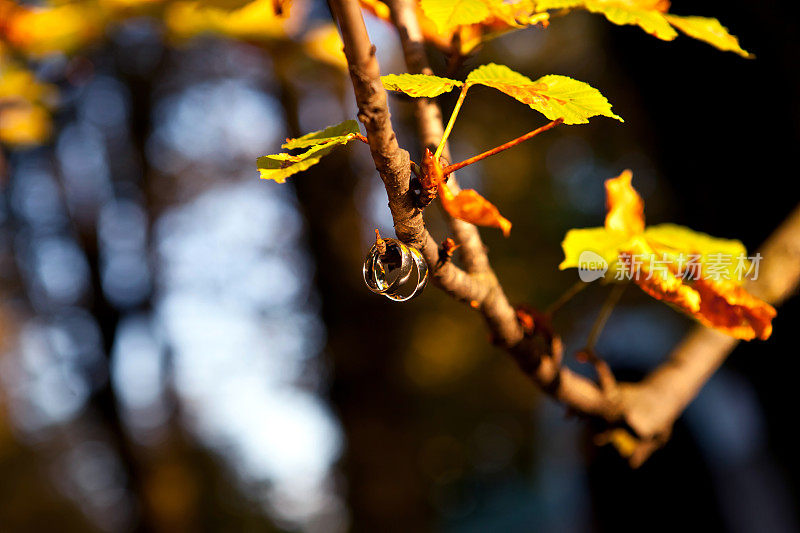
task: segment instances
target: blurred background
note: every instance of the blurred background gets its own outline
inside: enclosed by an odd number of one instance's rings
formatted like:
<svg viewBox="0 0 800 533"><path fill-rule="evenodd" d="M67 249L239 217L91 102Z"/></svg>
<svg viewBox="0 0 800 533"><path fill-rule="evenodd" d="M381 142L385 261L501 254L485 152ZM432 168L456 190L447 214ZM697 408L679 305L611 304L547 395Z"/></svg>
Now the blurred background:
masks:
<svg viewBox="0 0 800 533"><path fill-rule="evenodd" d="M375 228L393 235L385 194L366 147L349 145L284 185L258 180L255 157L277 152L283 139L355 116L350 80L330 46L329 10L322 0L296 1L288 23L250 27L138 14L105 25L90 45L73 54L68 12L40 29L61 39L57 52L39 49L34 69L51 124L17 125L5 115L0 177L0 531L542 531L673 530L686 527L734 531L798 531L799 468L796 403L798 298L780 308L771 340L740 345L678 422L671 441L635 472L611 448L595 448L586 427L537 390L502 351L492 348L480 317L431 286L415 301L399 305L369 293L359 272ZM454 75L461 78L476 65L496 61L534 78L551 73L572 76L602 90L626 122L597 118L588 125L560 128L458 173L462 186L477 188L515 224L510 238L484 229L493 264L511 300L544 308L576 281L575 271L558 272L561 238L569 228L601 225L604 215L603 181L631 167L650 223L675 222L719 237L740 238L753 251L797 204L798 24L793 2L674 1L671 12L718 17L758 59L746 60L685 37L667 43L582 11L553 19L549 28L520 30L489 42ZM621 379L636 380L661 361L693 323L632 288L617 306L597 347ZM475 88L451 136L454 159L460 160L544 124L544 119L501 93ZM556 316L569 355L582 345L608 289L597 286L582 292ZM385 74L405 70L393 28L370 16L367 24ZM411 103L395 95L390 101L400 143L419 158ZM448 236L435 207L425 216L437 240ZM446 58L433 48L430 56L440 74L446 72ZM456 95L441 98L447 114ZM567 365L589 373L570 356Z"/></svg>

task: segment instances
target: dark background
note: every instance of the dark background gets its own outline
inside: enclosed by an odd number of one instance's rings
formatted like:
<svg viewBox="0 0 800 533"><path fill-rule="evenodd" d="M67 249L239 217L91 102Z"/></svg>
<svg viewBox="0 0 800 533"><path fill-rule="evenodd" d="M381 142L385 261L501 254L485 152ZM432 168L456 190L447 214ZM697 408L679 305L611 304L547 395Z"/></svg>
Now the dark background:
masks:
<svg viewBox="0 0 800 533"><path fill-rule="evenodd" d="M634 472L611 448L595 448L585 427L532 386L504 353L491 347L479 317L430 286L421 299L399 306L366 291L359 270L373 228L392 234L385 196L364 146L349 146L284 185L257 180L254 157L277 151L282 139L352 117L355 108L344 73L299 59L291 42L258 47L209 38L167 48L157 25L138 19L125 24L80 59L55 59L40 66L40 74L59 82L63 96L54 141L42 147L4 152L11 172L3 185L0 393L0 531L126 531L130 530L227 531L285 530L328 531L578 531L657 530L796 531L799 474L795 407L797 298L781 307L769 341L741 344L681 418L668 445ZM544 307L575 282L575 271L559 272L560 242L568 228L602 225L604 211L603 181L630 167L645 202L648 223L675 222L719 237L740 238L753 251L797 204L798 44L795 4L770 2L675 2L672 13L718 17L758 59L746 60L683 36L664 43L633 27L614 27L601 16L579 13L553 19L550 28L518 31L490 42L454 76L461 78L473 67L494 60L534 78L548 73L568 75L600 89L626 123L596 117L586 126L563 127L460 173L462 185L480 190L515 224L509 240L494 230L483 230L498 275L512 301ZM692 323L672 310L629 288L597 345L620 379L637 380L664 358ZM471 91L451 138L455 159L462 159L543 124L543 118L502 94L478 87ZM556 318L569 354L581 346L608 289L593 287L576 297ZM396 39L387 26L369 22L384 73L403 70ZM400 143L418 157L410 103L392 96L391 104ZM447 236L434 208L425 216L437 239ZM311 10L311 21L328 16L322 3ZM432 49L433 62L443 68L445 59ZM456 95L441 98L447 114Z"/></svg>

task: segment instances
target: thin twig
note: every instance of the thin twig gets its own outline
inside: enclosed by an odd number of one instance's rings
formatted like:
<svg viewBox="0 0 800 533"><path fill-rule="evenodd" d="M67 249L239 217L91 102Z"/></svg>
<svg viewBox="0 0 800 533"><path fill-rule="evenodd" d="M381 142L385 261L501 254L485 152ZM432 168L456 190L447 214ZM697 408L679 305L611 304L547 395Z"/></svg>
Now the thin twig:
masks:
<svg viewBox="0 0 800 533"><path fill-rule="evenodd" d="M600 311L597 316L586 342L584 350L589 351L593 351L597 341L604 328L607 321L625 289L627 284L615 284L603 304Z"/></svg>
<svg viewBox="0 0 800 533"><path fill-rule="evenodd" d="M589 283L579 280L571 286L556 300L545 309L545 314L551 316L574 297L584 289L589 286Z"/></svg>
<svg viewBox="0 0 800 533"><path fill-rule="evenodd" d="M563 118L559 118L543 126L505 143L461 162L445 166L443 172L445 176L453 172L491 156L513 147L539 134L549 130L563 122Z"/></svg>

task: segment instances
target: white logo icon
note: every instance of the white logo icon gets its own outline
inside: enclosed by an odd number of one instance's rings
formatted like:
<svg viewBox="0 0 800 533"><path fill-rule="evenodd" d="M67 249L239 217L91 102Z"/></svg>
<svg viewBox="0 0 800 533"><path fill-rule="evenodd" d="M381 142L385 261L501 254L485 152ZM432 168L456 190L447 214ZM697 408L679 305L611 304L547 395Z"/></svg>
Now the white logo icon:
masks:
<svg viewBox="0 0 800 533"><path fill-rule="evenodd" d="M591 251L584 251L579 255L578 264L578 274L581 281L589 283L603 277L608 269L608 262L600 255Z"/></svg>

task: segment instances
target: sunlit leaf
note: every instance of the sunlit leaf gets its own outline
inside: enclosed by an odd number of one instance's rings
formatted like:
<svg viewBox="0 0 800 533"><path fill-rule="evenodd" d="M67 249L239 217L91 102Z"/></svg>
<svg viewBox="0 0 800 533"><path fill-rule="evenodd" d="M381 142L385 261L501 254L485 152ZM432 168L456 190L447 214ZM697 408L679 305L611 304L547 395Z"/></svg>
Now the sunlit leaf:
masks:
<svg viewBox="0 0 800 533"><path fill-rule="evenodd" d="M446 184L439 184L439 195L442 206L448 214L455 218L481 226L500 228L506 238L510 233L512 223L501 215L497 207L492 204L478 193L471 189L462 190L455 196Z"/></svg>
<svg viewBox="0 0 800 533"><path fill-rule="evenodd" d="M209 7L226 11L232 11L240 8L254 0L198 0L198 4L205 7Z"/></svg>
<svg viewBox="0 0 800 533"><path fill-rule="evenodd" d="M326 145L345 144L356 137L360 132L359 126L357 121L351 119L336 125L330 126L322 130L313 132L294 139L289 139L281 147L290 150L322 145Z"/></svg>
<svg viewBox="0 0 800 533"><path fill-rule="evenodd" d="M443 32L459 26L473 24L482 22L491 14L487 3L482 0L421 0L420 4L424 14L435 23L439 31Z"/></svg>
<svg viewBox="0 0 800 533"><path fill-rule="evenodd" d="M329 154L336 146L343 145L360 136L358 122L354 120L348 120L342 123L293 139L288 139L282 147L289 150L302 149L308 148L305 152L295 155L284 153L263 156L258 158L257 162L261 179L270 179L283 184L287 177L307 169L320 161L322 157Z"/></svg>
<svg viewBox="0 0 800 533"><path fill-rule="evenodd" d="M343 70L347 70L347 63L345 55L343 51L343 44L337 28L333 23L320 26L306 33L303 44L304 49L309 56L313 58Z"/></svg>
<svg viewBox="0 0 800 533"><path fill-rule="evenodd" d="M768 339L772 330L771 320L777 315L773 307L748 293L740 286L743 276L736 276L740 261L746 260L746 251L739 241L715 238L680 226L666 224L644 228L643 201L631 184L631 172L625 171L618 177L606 182L608 214L603 228L575 229L568 231L562 244L565 257L559 268L586 268L581 262L583 253L590 252L599 255L606 264L599 263L607 269L606 279L610 279L611 266L615 266L614 280L630 279L649 295L674 307L707 326L739 339ZM691 269L686 268L690 258L694 263Z"/></svg>
<svg viewBox="0 0 800 533"><path fill-rule="evenodd" d="M36 7L20 6L8 15L8 20L3 20L5 37L11 45L27 53L34 55L41 55L57 52L71 53L101 36L104 22L100 11L87 4L77 2L45 7Z"/></svg>
<svg viewBox="0 0 800 533"><path fill-rule="evenodd" d="M399 91L413 97L434 97L452 90L453 88L462 86L463 82L446 78L431 75L419 74L390 74L381 76L382 85L388 90Z"/></svg>
<svg viewBox="0 0 800 533"><path fill-rule="evenodd" d="M284 183L287 178L295 174L305 170L318 163L324 156L329 154L335 148L336 143L315 146L300 155L292 155L285 153L263 156L258 158L257 163L261 178L273 180L279 183Z"/></svg>
<svg viewBox="0 0 800 533"><path fill-rule="evenodd" d="M643 234L648 243L661 252L666 253L673 257L684 257L688 254L699 255L701 263L707 263L712 256L717 257L746 258L747 254L745 246L738 240L716 238L704 233L695 231L686 227L668 223L646 227ZM724 274L731 278L735 277L736 262L733 261L725 266Z"/></svg>
<svg viewBox="0 0 800 533"><path fill-rule="evenodd" d="M662 40L673 40L678 35L673 26L689 36L707 43L723 51L731 51L747 58L755 57L741 48L737 38L729 33L727 29L716 19L703 17L686 17L669 14L670 1L666 0L534 0L536 10L558 10L582 8L592 12L602 14L611 22L620 25L637 25L650 34Z"/></svg>
<svg viewBox="0 0 800 533"><path fill-rule="evenodd" d="M268 41L293 35L298 32L305 16L301 6L282 5L280 15L276 11L273 0L254 0L235 10L230 11L204 5L195 1L179 1L167 3L164 15L165 24L172 36L181 39L187 39L202 34L218 34L234 38L258 41Z"/></svg>
<svg viewBox="0 0 800 533"><path fill-rule="evenodd" d="M598 90L585 83L564 76L550 75L542 77L535 81L502 65L492 63L477 68L470 73L466 80L467 84L480 84L495 88L530 106L552 120L563 118L565 124L576 124L587 123L590 117L600 115L623 121L620 117L614 114L608 101Z"/></svg>
<svg viewBox="0 0 800 533"><path fill-rule="evenodd" d="M631 170L625 170L618 177L606 180L605 185L607 204L607 212L605 223L607 229L629 235L641 233L645 228L644 213L644 204L642 199L631 184L632 174Z"/></svg>
<svg viewBox="0 0 800 533"><path fill-rule="evenodd" d="M41 106L33 104L21 104L12 106L0 107L0 143L15 146L23 146L39 144L48 139L51 132L51 122L49 113Z"/></svg>
<svg viewBox="0 0 800 533"><path fill-rule="evenodd" d="M602 226L597 228L570 229L561 244L565 259L559 265L558 269L576 268L580 267L580 255L587 251L595 253L604 259L608 265L614 264L618 258L619 251L625 243L629 241L629 237L616 231L610 231Z"/></svg>
<svg viewBox="0 0 800 533"><path fill-rule="evenodd" d="M686 17L666 14L666 19L674 26L689 36L707 43L723 51L731 51L745 58L754 58L754 55L741 48L739 44L738 38L730 34L727 29L716 18L710 18L691 16Z"/></svg>

